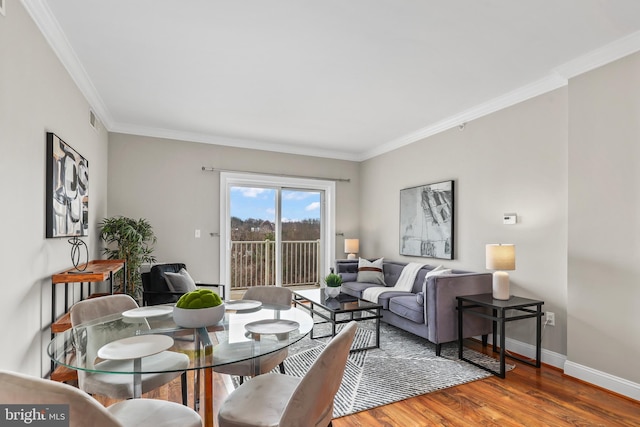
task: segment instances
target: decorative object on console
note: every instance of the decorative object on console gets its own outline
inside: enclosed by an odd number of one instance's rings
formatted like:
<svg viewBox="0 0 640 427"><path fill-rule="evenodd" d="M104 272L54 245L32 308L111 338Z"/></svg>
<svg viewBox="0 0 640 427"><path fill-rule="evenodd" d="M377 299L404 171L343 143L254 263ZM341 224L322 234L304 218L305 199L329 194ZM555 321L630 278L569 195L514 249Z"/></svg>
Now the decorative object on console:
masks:
<svg viewBox="0 0 640 427"><path fill-rule="evenodd" d="M344 244L344 252L348 254L347 259L355 259L356 255L359 251L359 239L345 239Z"/></svg>
<svg viewBox="0 0 640 427"><path fill-rule="evenodd" d="M506 271L511 270L515 270L515 245L511 244L486 244L486 268L490 270L496 270L493 274L493 298L501 300L508 300L510 296L509 289L509 276Z"/></svg>
<svg viewBox="0 0 640 427"><path fill-rule="evenodd" d="M333 298L337 297L341 291L342 277L334 273L331 273L324 278L324 282L326 286L324 290L326 296Z"/></svg>
<svg viewBox="0 0 640 427"><path fill-rule="evenodd" d="M400 190L400 254L404 255L448 259L453 259L454 205L454 180L441 182Z"/></svg>
<svg viewBox="0 0 640 427"><path fill-rule="evenodd" d="M88 248L85 242L77 237L78 236L74 236L67 241L72 245L71 253L71 257L72 263L75 269L79 271L85 272L86 271L89 259L88 258ZM85 250L85 263L81 263L81 255L80 250L83 246ZM83 265L83 267L79 268L80 265Z"/></svg>
<svg viewBox="0 0 640 427"><path fill-rule="evenodd" d="M46 238L81 236L87 236L89 227L88 222L88 186L89 180L88 161L70 146L53 133L46 133L47 147L46 182Z"/></svg>

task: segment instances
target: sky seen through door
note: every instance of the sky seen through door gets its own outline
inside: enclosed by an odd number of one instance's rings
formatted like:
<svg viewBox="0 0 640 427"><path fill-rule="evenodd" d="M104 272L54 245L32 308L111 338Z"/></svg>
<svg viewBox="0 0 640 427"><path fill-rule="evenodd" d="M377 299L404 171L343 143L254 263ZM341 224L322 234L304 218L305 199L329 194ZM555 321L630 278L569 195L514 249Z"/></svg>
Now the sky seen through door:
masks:
<svg viewBox="0 0 640 427"><path fill-rule="evenodd" d="M275 198L276 190L271 188L241 187L233 186L230 193L231 216L244 220L251 218L267 220L271 222L275 222ZM316 191L308 191L282 190L282 213L281 211L282 222L298 222L310 219L320 220L320 193Z"/></svg>

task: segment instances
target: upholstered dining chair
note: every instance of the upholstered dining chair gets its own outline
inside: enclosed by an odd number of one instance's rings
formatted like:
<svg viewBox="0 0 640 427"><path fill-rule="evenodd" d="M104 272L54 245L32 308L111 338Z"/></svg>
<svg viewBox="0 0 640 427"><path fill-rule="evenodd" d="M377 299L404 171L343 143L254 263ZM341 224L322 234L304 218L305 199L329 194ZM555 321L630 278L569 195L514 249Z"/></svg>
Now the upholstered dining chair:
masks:
<svg viewBox="0 0 640 427"><path fill-rule="evenodd" d="M298 378L286 375L271 373L259 376L245 383L232 392L222 404L218 414L218 427L235 427L266 426L291 427L308 426L321 427L330 426L333 415L333 402L342 380L350 348L358 325L352 320L327 344L304 377Z"/></svg>
<svg viewBox="0 0 640 427"><path fill-rule="evenodd" d="M174 402L152 399L135 399L119 402L106 408L86 393L67 384L4 370L0 370L0 401L3 405L16 404L22 407L29 405L68 405L68 427L171 427L175 426L192 427L202 427L202 421L199 415L192 409Z"/></svg>
<svg viewBox="0 0 640 427"><path fill-rule="evenodd" d="M154 371L159 373L149 373L141 375L142 393L146 393L159 387L181 376L183 404L187 404L187 382L185 369L189 367L189 357L184 354L171 351L164 351L154 355L141 358L143 368L148 371ZM72 327L112 314L121 313L127 310L138 308L138 304L129 295L121 294L116 294L87 299L76 303L70 308L70 314ZM123 374L95 373L78 370L78 384L81 389L90 394L96 394L119 399L128 399L134 397L133 375ZM85 356L89 365L96 357L99 348L108 342L131 335L130 331L124 333L114 328L109 340L101 341L91 340L87 342ZM94 364L96 369L107 371L131 371L133 367L133 360L105 360ZM132 329L140 326L131 324Z"/></svg>
<svg viewBox="0 0 640 427"><path fill-rule="evenodd" d="M286 306L291 307L292 301L292 291L288 288L272 286L257 286L248 289L245 293L243 299L260 301L264 304L279 306ZM259 362L260 370L259 374L263 374L269 372L278 366L281 373L285 373L284 361L288 356L288 349L284 348L275 352L260 357ZM214 368L215 372L238 376L241 385L245 376L250 377L255 375L254 368L254 361L249 360L220 366ZM219 355L227 351L232 351L231 345L224 345L216 347L215 353Z"/></svg>

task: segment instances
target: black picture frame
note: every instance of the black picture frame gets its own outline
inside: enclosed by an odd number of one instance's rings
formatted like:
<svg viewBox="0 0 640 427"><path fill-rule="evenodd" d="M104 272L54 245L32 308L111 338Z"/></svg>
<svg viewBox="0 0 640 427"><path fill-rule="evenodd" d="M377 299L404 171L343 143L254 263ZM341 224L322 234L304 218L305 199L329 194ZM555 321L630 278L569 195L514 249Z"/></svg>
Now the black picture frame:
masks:
<svg viewBox="0 0 640 427"><path fill-rule="evenodd" d="M46 137L47 150L46 161L46 238L81 236L88 236L89 228L88 220L89 216L89 165L87 160L68 144L53 133L47 132Z"/></svg>
<svg viewBox="0 0 640 427"><path fill-rule="evenodd" d="M400 192L400 255L414 256L443 259L454 259L454 180L440 182L403 189Z"/></svg>

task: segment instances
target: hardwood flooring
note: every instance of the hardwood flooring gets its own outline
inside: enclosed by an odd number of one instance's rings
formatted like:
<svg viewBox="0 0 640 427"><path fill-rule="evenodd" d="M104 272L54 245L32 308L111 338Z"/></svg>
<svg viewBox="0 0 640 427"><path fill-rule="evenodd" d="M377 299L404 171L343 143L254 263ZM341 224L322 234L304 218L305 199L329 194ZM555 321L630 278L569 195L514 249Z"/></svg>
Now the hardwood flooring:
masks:
<svg viewBox="0 0 640 427"><path fill-rule="evenodd" d="M332 422L334 427L397 427L448 426L551 426L555 427L570 426L640 426L640 402L620 396L566 376L558 369L547 366L538 369L510 359L508 363L515 363L516 368L508 373L504 380L494 376L489 378L431 393L336 419ZM218 407L232 388L226 375L214 374L214 407ZM160 398L180 402L180 382L177 380L144 397ZM476 350L483 351L480 343L470 343ZM107 405L112 402L95 396ZM193 395L190 390L189 401L192 407ZM190 376L190 389L193 383Z"/></svg>

